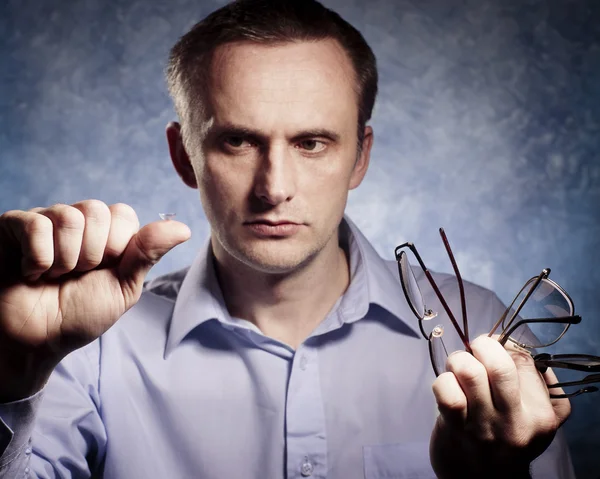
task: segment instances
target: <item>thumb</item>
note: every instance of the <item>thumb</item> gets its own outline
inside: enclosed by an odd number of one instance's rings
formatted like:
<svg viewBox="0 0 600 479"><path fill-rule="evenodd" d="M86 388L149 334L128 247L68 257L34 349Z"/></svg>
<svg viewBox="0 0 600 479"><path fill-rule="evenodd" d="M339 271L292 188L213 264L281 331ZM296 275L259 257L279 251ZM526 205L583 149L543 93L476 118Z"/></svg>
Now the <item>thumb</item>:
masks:
<svg viewBox="0 0 600 479"><path fill-rule="evenodd" d="M145 278L150 269L169 251L178 245L188 240L191 236L191 232L187 225L177 221L170 220L168 221L157 221L146 225L132 236L123 254L121 261L117 268L119 278L128 309L139 299Z"/></svg>

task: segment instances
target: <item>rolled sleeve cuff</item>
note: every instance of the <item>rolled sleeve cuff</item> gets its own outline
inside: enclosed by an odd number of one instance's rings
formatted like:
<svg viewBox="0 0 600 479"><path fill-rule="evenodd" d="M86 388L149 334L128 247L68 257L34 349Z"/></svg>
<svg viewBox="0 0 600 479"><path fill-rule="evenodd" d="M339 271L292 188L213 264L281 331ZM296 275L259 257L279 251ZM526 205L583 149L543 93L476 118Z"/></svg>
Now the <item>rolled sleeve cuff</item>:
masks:
<svg viewBox="0 0 600 479"><path fill-rule="evenodd" d="M36 415L43 395L44 389L34 395L24 399L8 403L0 404L0 473L4 472L7 467L23 454L31 456L30 441L35 423Z"/></svg>

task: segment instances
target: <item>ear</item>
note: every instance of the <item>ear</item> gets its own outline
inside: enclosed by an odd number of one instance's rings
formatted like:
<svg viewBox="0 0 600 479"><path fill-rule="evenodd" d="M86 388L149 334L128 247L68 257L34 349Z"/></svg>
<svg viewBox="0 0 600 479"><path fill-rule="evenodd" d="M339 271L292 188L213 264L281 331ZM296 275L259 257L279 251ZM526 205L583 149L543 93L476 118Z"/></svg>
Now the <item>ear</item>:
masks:
<svg viewBox="0 0 600 479"><path fill-rule="evenodd" d="M361 152L355 163L353 171L350 180L349 189L354 189L360 185L367 171L369 165L371 149L374 140L372 127L366 126L364 131L364 135Z"/></svg>
<svg viewBox="0 0 600 479"><path fill-rule="evenodd" d="M166 127L166 133L170 156L175 169L185 184L190 187L196 189L198 188L195 173L187 152L184 147L180 124L176 122L170 122Z"/></svg>

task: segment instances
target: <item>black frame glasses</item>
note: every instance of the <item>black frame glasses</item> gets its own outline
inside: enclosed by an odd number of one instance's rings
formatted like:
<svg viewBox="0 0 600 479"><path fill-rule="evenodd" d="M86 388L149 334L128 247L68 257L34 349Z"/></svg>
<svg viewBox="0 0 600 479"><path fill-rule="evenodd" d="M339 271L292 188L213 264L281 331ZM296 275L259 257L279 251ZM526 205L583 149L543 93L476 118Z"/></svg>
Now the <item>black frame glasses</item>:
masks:
<svg viewBox="0 0 600 479"><path fill-rule="evenodd" d="M591 373L600 373L600 357L584 354L558 354L554 355L546 353L540 353L533 356L536 366L543 374L549 367L566 369ZM600 389L595 386L588 386L589 384L600 383L600 374L589 374L581 379L572 381L559 382L546 386L550 389L578 386L586 386L570 393L554 394L550 395L554 398L568 398L575 397L581 394L596 392Z"/></svg>

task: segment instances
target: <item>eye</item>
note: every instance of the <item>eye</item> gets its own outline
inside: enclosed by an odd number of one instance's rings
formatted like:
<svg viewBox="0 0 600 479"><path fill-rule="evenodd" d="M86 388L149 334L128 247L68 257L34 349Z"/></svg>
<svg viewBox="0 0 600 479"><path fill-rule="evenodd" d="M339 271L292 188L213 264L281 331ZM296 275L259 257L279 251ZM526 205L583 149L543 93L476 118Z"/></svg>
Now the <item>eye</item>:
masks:
<svg viewBox="0 0 600 479"><path fill-rule="evenodd" d="M323 142L318 140L312 139L307 139L299 142L299 146L304 150L314 153L322 151L327 145Z"/></svg>
<svg viewBox="0 0 600 479"><path fill-rule="evenodd" d="M233 148L241 148L245 146L250 146L251 144L249 141L242 136L226 136L223 141L226 145Z"/></svg>

